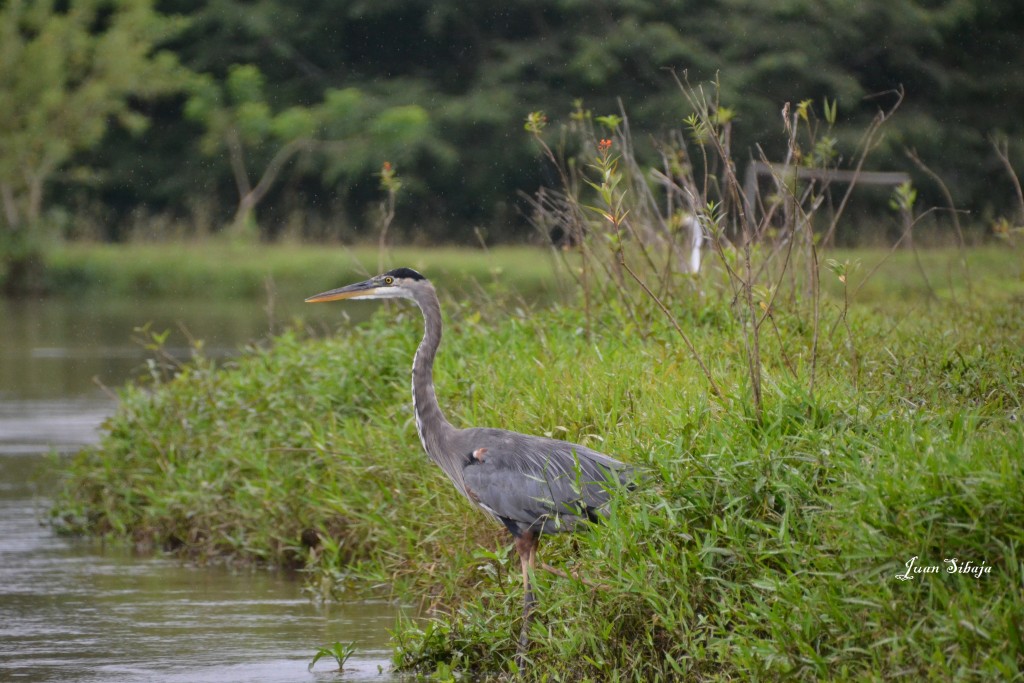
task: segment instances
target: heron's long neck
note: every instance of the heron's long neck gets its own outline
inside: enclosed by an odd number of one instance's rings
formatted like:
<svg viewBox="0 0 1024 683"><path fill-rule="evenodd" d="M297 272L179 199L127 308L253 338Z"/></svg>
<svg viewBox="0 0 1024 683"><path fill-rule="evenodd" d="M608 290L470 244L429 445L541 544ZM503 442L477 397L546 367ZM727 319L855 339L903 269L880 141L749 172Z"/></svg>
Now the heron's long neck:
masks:
<svg viewBox="0 0 1024 683"><path fill-rule="evenodd" d="M414 298L424 315L425 329L423 338L414 357L412 372L412 394L416 425L421 442L429 457L442 467L459 490L465 495L459 453L453 453L453 441L456 431L445 417L438 404L433 383L433 365L442 334L440 305L434 291L424 291Z"/></svg>

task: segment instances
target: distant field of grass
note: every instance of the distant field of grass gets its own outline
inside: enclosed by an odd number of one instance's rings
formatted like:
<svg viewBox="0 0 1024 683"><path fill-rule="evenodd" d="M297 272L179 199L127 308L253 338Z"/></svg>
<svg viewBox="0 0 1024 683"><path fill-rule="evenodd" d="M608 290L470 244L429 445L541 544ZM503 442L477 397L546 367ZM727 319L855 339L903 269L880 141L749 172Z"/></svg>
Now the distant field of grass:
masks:
<svg viewBox="0 0 1024 683"><path fill-rule="evenodd" d="M823 267L822 284L830 294L838 297L841 289L837 278L828 276L827 259L856 264L848 280L853 302L920 302L929 299L929 286L941 300L965 302L972 295L1000 298L1024 295L1024 251L994 245L968 249L962 252L952 248L922 249L916 253L905 249L893 251L886 249L845 249L826 252L821 257Z"/></svg>
<svg viewBox="0 0 1024 683"><path fill-rule="evenodd" d="M112 245L108 244L69 244L53 251L49 261L49 285L54 294L157 298L184 298L211 297L220 299L265 298L269 278L279 296L298 298L377 273L379 256L376 248L304 245L263 245L241 246L215 242L205 243ZM550 251L532 247L502 247L488 250L450 247L398 248L388 251L384 269L405 266L422 270L447 288L472 294L480 287L493 290L495 282L502 281L504 290L510 287L527 295L548 293L555 285Z"/></svg>
<svg viewBox="0 0 1024 683"><path fill-rule="evenodd" d="M56 295L162 298L265 298L269 278L280 297L301 298L333 285L350 282L378 272L377 248L304 245L267 245L239 246L213 242L174 244L69 244L53 251L49 267L51 291ZM839 250L823 254L823 286L835 297L842 291L835 278L828 277L824 261L830 258L855 264L849 280L855 302L921 300L928 297L929 284L943 300L972 287L982 292L1024 291L1023 257L1012 249L992 246L964 251L967 268L962 265L960 252L952 248L920 250L919 254L928 282L919 272L913 252L904 249L892 253L880 248ZM406 266L423 271L446 290L461 296L490 292L517 292L529 299L550 299L569 278L556 276L556 268L563 260L546 248L509 245L488 250L463 247L397 248L388 251L383 268ZM707 268L717 268L716 257L708 252L705 259Z"/></svg>
<svg viewBox="0 0 1024 683"><path fill-rule="evenodd" d="M543 559L588 581L537 572L538 615L533 627L527 680L1020 680L1024 673L1024 332L1022 262L1016 251L988 249L969 251L967 276L955 251L921 251L922 265L937 299L932 298L911 252L898 252L860 287L884 253L870 249L822 256L862 263L847 279L859 302L842 320L842 285L826 267L818 336L808 301L779 301L762 340L764 412L759 420L752 407L743 331L731 290L708 279L681 282L665 298L723 393L715 398L674 328L654 304L640 297L627 309L612 288L592 291L592 305L507 306L490 296L443 298L448 325L435 372L440 401L454 424L503 427L576 440L630 461L643 473L636 492L614 499L612 518L589 534L544 539ZM204 560L254 561L305 568L313 589L326 595L386 585L399 598L442 608L397 628L395 661L403 670L493 678L512 667L522 592L506 533L467 504L421 452L409 406L408 369L422 330L418 313L397 302L362 324L325 339L294 330L221 366L201 356L181 369L128 388L102 442L72 459L54 521L69 532L99 534ZM478 263L480 277L545 282L548 255L530 250L429 251L396 253L394 262L421 268L456 287L462 262ZM266 264L280 257L304 294L362 276L332 253L267 249ZM950 558L989 568L982 573L947 573ZM219 256L184 250L197 272ZM941 571L898 579L912 561ZM365 270L376 271L376 253L366 253Z"/></svg>

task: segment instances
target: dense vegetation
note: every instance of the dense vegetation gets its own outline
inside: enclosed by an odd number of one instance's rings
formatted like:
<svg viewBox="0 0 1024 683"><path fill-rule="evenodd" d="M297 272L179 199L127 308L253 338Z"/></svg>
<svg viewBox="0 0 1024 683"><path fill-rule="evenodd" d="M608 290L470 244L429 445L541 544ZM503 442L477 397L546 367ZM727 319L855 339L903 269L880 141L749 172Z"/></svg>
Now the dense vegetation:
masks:
<svg viewBox="0 0 1024 683"><path fill-rule="evenodd" d="M618 286L591 290L591 305L534 310L446 300L448 330L436 371L439 395L454 423L505 427L578 439L640 466L641 487L614 503L612 520L586 535L545 540L544 559L579 575L579 580L537 573L540 610L532 635L530 676L569 680L857 679L899 677L939 680L1018 679L1024 670L1021 633L1024 525L1022 322L1024 275L1015 252L987 250L967 254L971 285L944 276L962 270L961 253L932 251L921 256L934 290L921 280L909 251L834 254L863 265L839 278L824 267L819 326L810 303L780 301L763 341L763 414L756 415L743 351L745 334L728 282L714 265L699 280L681 278L667 301L721 390L716 397L670 323L649 297L624 298ZM420 452L408 405L408 366L422 327L416 310L397 304L331 338L309 339L296 329L219 368L200 354L184 367L168 367L155 334L148 380L126 388L102 444L75 457L54 515L61 524L207 559L228 558L305 567L311 586L325 593L388 583L398 597L430 596L430 619L400 625L395 663L418 670L494 674L511 668L521 589L503 530L485 523ZM916 555L918 566L940 566L947 557L990 568L985 574L918 574L903 582L895 578ZM846 286L859 293L848 309L842 302Z"/></svg>
<svg viewBox="0 0 1024 683"><path fill-rule="evenodd" d="M528 112L545 109L554 120L564 120L578 98L597 114L617 113L620 97L639 141L676 127L689 112L668 71L687 72L694 83L719 79L723 103L736 117L733 148L740 166L756 155L755 142L773 159L785 149L769 140L779 129L779 112L785 102L837 100L843 121L855 124L838 148L849 163L862 126L903 87L906 98L871 166L913 171L930 205L946 205L938 186L903 155L910 148L945 181L958 207L972 210L977 224L1014 209L1012 185L988 137L1006 134L1010 158L1020 161L1024 5L986 0L938 0L639 2L429 2L188 2L183 0L15 1L0 9L0 184L6 227L34 218L60 234L119 238L134 234L191 235L258 218L259 234L357 238L369 235L379 200L377 173L386 159L396 165L404 180L396 232L433 240L475 240L473 226L482 226L489 241L521 237L527 230L517 193L551 181L551 171L521 129Z"/></svg>

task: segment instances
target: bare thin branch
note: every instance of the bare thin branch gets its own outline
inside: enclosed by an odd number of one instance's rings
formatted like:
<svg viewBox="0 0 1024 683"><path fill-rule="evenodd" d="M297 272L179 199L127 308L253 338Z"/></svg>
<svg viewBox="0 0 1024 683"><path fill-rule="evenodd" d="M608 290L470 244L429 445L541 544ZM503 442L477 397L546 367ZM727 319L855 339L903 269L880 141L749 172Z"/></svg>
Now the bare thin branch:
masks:
<svg viewBox="0 0 1024 683"><path fill-rule="evenodd" d="M992 137L991 142L997 155L1006 169L1015 189L1017 195L1020 214L1019 215L1020 219L1024 221L1024 191L1018 176L1014 169L1009 156L1009 144L1006 137Z"/></svg>

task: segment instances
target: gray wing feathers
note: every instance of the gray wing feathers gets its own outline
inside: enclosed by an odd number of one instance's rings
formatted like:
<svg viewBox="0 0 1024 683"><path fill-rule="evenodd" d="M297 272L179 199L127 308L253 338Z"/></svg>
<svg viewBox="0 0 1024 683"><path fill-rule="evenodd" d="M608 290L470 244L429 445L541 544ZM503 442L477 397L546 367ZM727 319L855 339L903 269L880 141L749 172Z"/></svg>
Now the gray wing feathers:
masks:
<svg viewBox="0 0 1024 683"><path fill-rule="evenodd" d="M473 499L486 509L500 518L514 522L522 530L529 528L546 533L571 530L582 520L594 520L603 514L609 498L608 490L617 482L625 484L630 474L628 467L619 461L580 445L497 430L466 430L477 433L471 439L473 447L467 455L463 476Z"/></svg>

